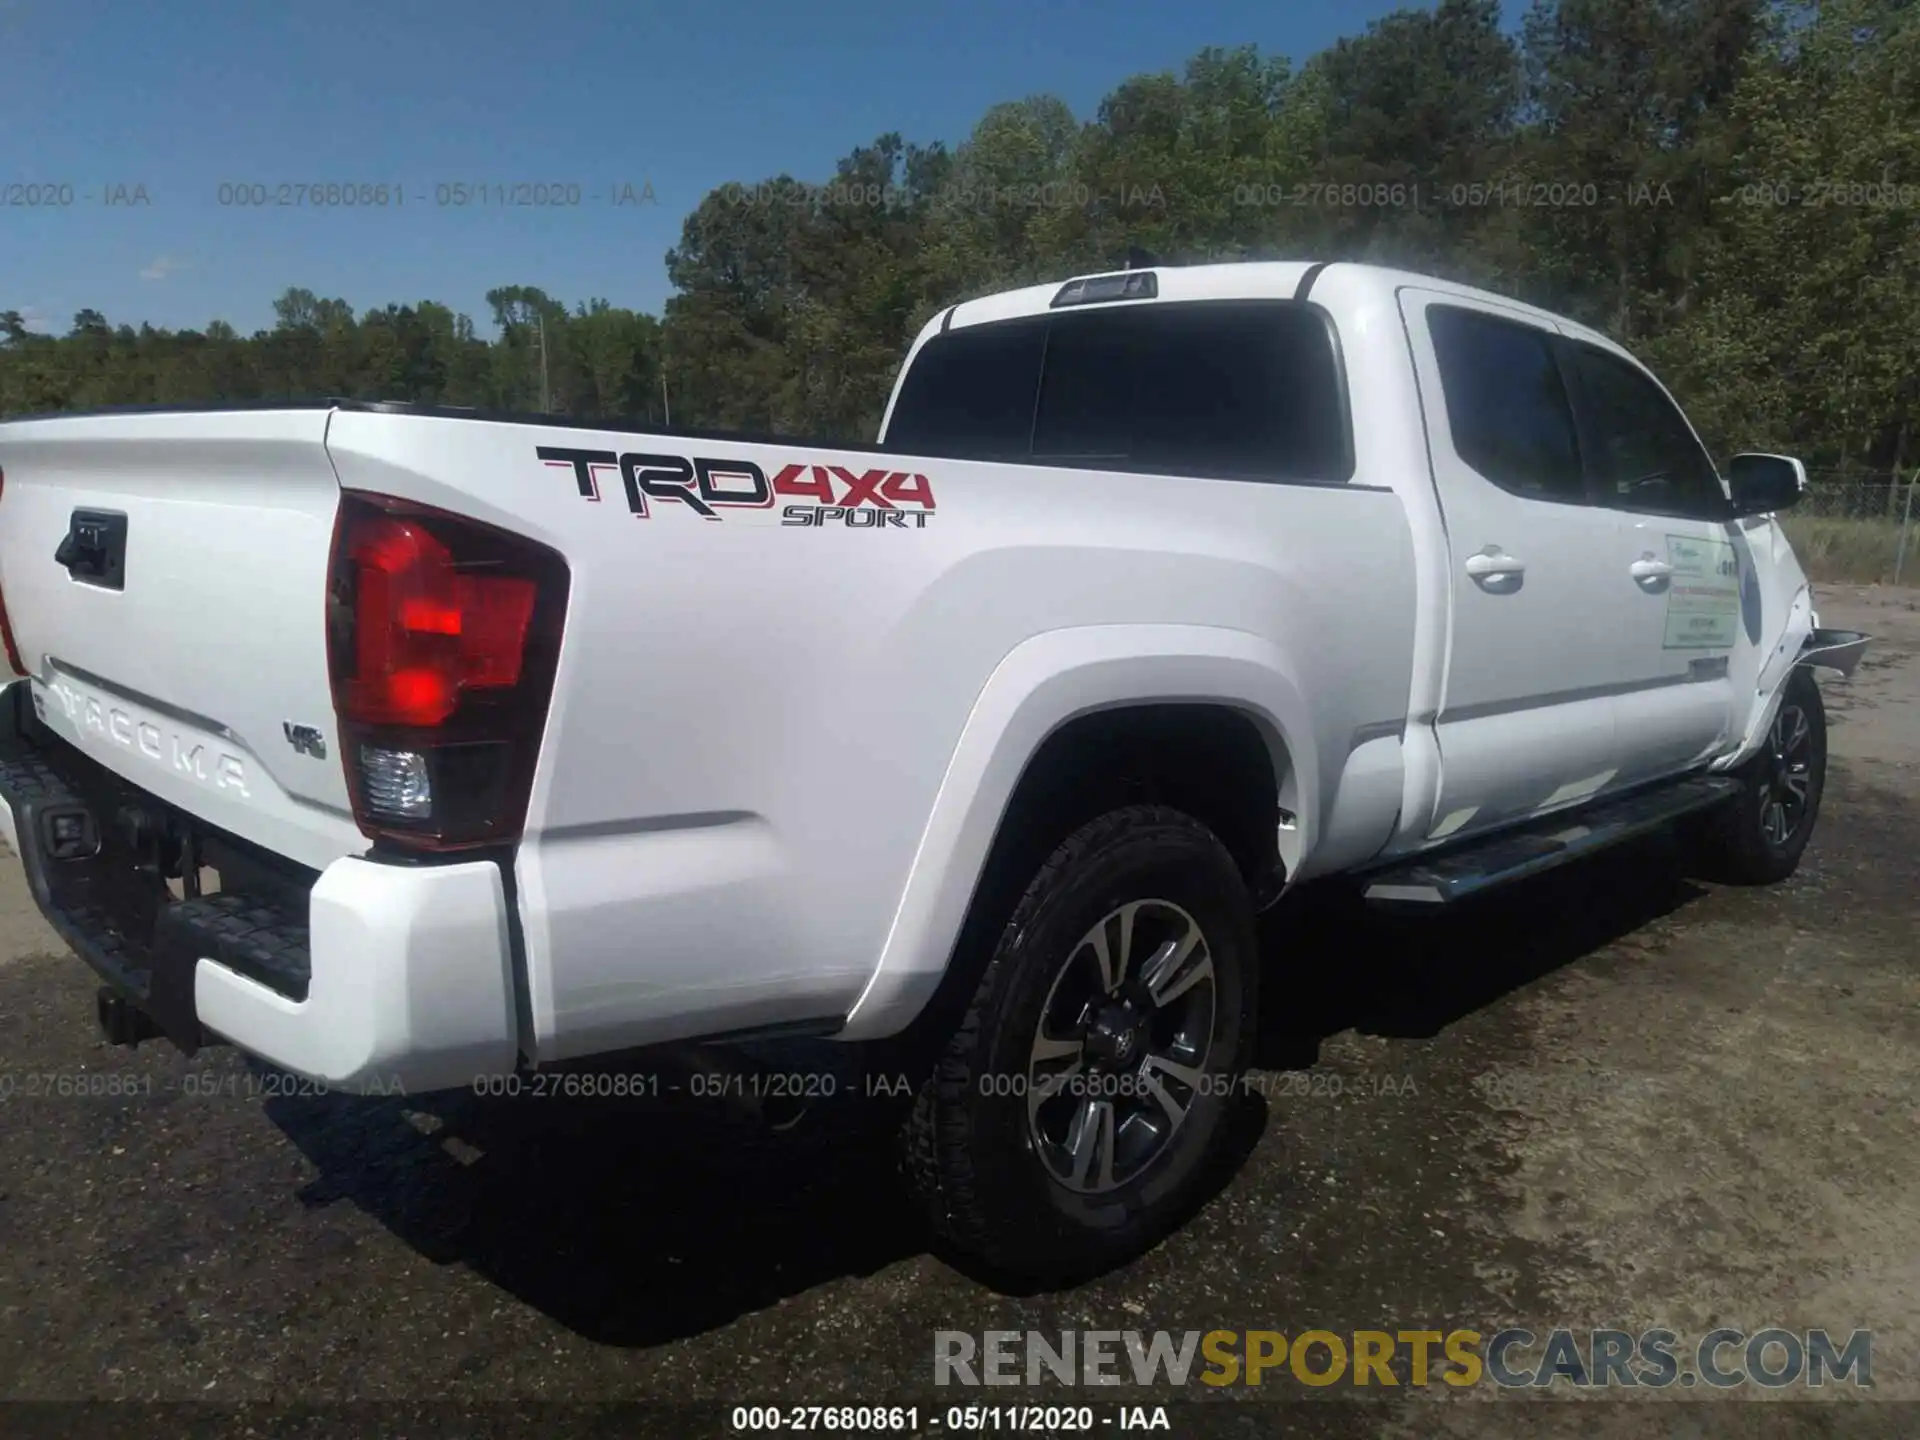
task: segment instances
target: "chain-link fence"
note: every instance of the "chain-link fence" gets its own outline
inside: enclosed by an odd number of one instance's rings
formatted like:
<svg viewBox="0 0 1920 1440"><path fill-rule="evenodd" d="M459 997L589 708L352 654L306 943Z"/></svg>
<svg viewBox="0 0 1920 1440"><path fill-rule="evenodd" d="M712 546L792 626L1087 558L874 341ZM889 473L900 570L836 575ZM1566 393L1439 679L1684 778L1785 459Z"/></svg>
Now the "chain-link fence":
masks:
<svg viewBox="0 0 1920 1440"><path fill-rule="evenodd" d="M1901 521L1909 484L1893 483L1883 479L1869 481L1810 471L1808 489L1798 508L1802 513L1828 518L1879 520L1897 524Z"/></svg>
<svg viewBox="0 0 1920 1440"><path fill-rule="evenodd" d="M1920 505L1920 475L1894 483L1883 474L1869 478L1857 472L1810 470L1808 488L1802 500L1784 519L1800 560L1815 578L1911 584L1920 577L1920 525L1914 520Z"/></svg>

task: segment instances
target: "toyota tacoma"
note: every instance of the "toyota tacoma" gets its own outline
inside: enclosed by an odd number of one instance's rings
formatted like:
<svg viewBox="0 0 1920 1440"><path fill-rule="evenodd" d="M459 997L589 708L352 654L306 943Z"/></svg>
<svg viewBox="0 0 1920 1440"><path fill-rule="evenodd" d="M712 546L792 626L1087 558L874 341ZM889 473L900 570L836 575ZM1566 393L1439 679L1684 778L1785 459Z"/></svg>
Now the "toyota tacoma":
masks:
<svg viewBox="0 0 1920 1440"><path fill-rule="evenodd" d="M1081 1274L1137 1254L1191 1206L1253 1046L1259 971L1254 915L1295 885L1341 877L1377 905L1437 911L1628 836L1678 823L1703 867L1733 882L1776 882L1795 870L1819 811L1827 747L1815 665L1850 671L1866 639L1819 628L1809 587L1775 518L1806 485L1798 460L1742 453L1719 470L1666 389L1622 347L1573 321L1457 284L1350 262L1130 268L961 302L932 319L910 350L872 446L346 401L42 417L0 424L0 628L14 681L0 697L0 818L41 910L101 981L101 1012L118 1038L224 1043L332 1087L434 1090L657 1046L807 1035L919 1056L901 1153L938 1234L1011 1274Z"/></svg>

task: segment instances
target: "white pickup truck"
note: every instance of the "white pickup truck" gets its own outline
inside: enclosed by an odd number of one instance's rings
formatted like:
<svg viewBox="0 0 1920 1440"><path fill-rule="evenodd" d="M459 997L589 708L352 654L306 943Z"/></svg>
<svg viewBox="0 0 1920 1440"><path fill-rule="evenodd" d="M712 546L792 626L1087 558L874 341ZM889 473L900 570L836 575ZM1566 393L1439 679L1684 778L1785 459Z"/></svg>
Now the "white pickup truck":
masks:
<svg viewBox="0 0 1920 1440"><path fill-rule="evenodd" d="M1820 805L1826 741L1812 663L1849 671L1866 639L1818 629L1808 585L1771 514L1799 498L1805 470L1785 456L1736 455L1723 479L1668 393L1617 344L1552 314L1449 283L1355 263L1140 268L969 300L937 316L911 347L876 446L835 445L348 402L37 418L0 425L0 598L12 683L0 708L0 817L46 917L104 981L100 1014L112 1037L233 1045L330 1086L430 1089L674 1042L809 1034L921 1056L904 1162L940 1233L1010 1273L1084 1272L1138 1251L1180 1216L1252 1049L1256 912L1300 881L1346 875L1379 904L1439 907L1650 827L1685 818L1701 860L1734 881L1771 882L1794 870Z"/></svg>

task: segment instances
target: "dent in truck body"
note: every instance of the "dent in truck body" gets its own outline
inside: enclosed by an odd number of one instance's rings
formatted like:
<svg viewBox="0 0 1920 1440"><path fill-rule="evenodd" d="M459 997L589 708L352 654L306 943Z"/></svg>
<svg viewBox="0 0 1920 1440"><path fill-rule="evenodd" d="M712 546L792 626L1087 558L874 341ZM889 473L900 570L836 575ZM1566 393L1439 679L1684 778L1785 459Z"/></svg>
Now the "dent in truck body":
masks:
<svg viewBox="0 0 1920 1440"><path fill-rule="evenodd" d="M1751 643L1744 653L1747 667L1730 675L1736 694L1749 700L1744 716L1735 713L1725 747L1708 768L1720 772L1738 768L1760 748L1784 694L1786 683L1816 623L1812 590L1775 516L1759 516L1736 522L1730 535L1740 555L1742 577L1740 626Z"/></svg>

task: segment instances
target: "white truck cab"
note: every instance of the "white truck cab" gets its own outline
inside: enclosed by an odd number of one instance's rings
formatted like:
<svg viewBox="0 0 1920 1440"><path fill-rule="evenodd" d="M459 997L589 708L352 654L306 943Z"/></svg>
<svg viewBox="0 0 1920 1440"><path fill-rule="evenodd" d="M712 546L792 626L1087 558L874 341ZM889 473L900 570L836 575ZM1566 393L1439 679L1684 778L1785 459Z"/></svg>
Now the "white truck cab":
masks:
<svg viewBox="0 0 1920 1440"><path fill-rule="evenodd" d="M904 1153L937 1227L994 1264L1028 1273L1080 1272L1138 1251L1181 1212L1250 1055L1258 975L1251 916L1292 884L1346 876L1378 904L1440 907L1656 825L1686 821L1703 862L1735 880L1778 880L1793 871L1817 816L1826 748L1813 663L1849 671L1866 639L1818 629L1809 588L1773 515L1799 498L1805 470L1788 456L1736 455L1722 476L1659 381L1604 336L1538 309L1430 278L1342 262L1153 267L1017 290L949 307L913 343L874 446L350 402L49 417L0 424L0 626L16 681L0 709L0 820L49 919L103 979L102 1017L119 1038L231 1044L338 1087L429 1088L664 1044L806 1034L918 1057Z"/></svg>

